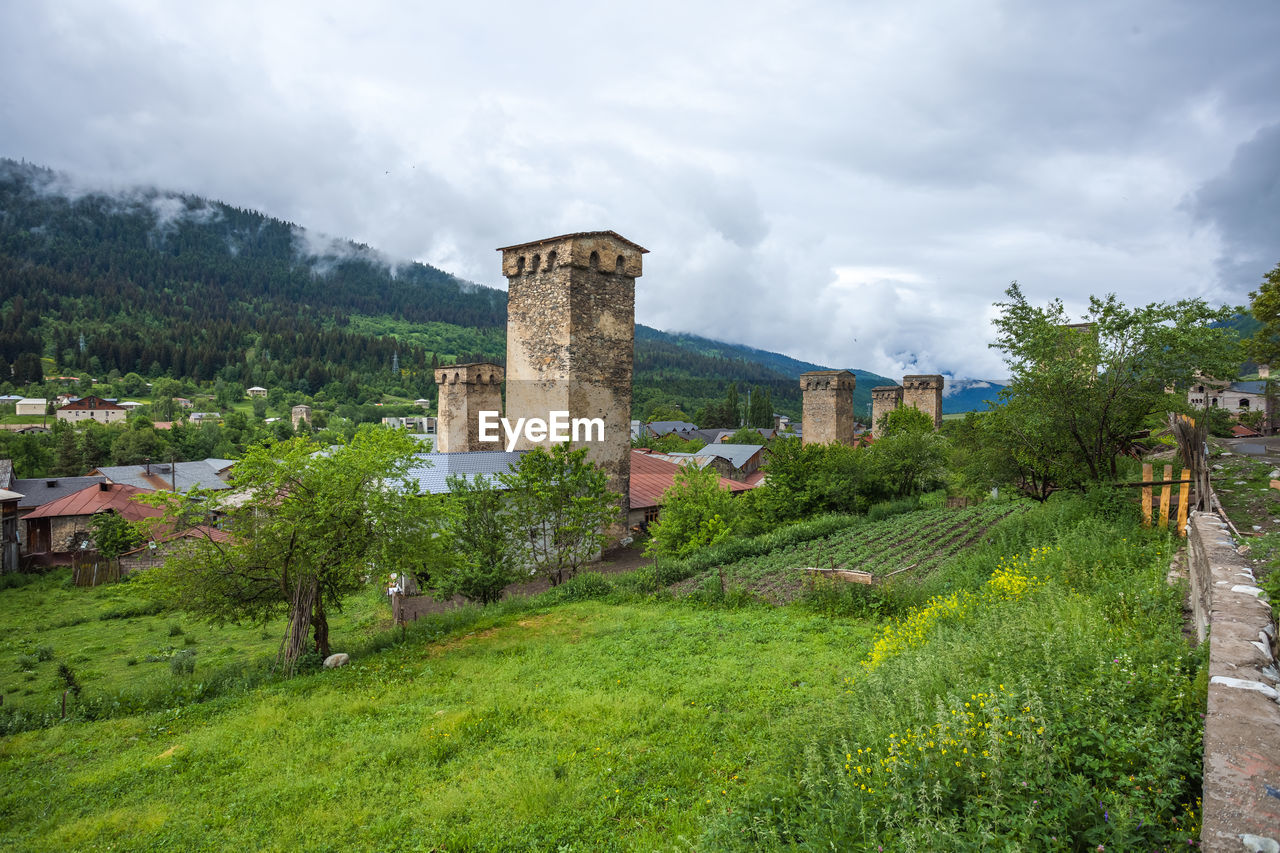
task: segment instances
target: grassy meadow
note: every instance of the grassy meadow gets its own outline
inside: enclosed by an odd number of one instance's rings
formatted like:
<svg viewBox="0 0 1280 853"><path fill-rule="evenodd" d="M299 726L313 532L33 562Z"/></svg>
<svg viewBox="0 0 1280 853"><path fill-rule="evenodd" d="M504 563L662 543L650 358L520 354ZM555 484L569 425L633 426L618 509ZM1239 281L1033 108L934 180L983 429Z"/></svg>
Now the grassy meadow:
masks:
<svg viewBox="0 0 1280 853"><path fill-rule="evenodd" d="M584 576L541 597L455 611L414 622L405 638L378 630L377 597L359 597L333 635L336 647L354 651L350 667L283 680L228 682L203 697L174 693L170 704L99 706L95 719L57 722L0 738L0 845L6 849L609 850L1007 850L1184 849L1198 834L1204 666L1181 635L1181 592L1163 580L1177 542L1134 525L1134 508L1109 495L1065 496L1009 514L997 506L943 517L933 510L872 520L813 522L810 548L779 533L738 549L761 556L760 542L777 541L778 553L729 574L724 596L713 572L680 596L649 594L654 575ZM820 553L839 563L874 558L887 574L889 543L933 541L927 571L901 573L882 586L817 584L786 606L766 605L750 593ZM105 590L68 590L49 585L0 591L4 619L25 619L10 645L97 595L99 613L131 605L129 584ZM173 684L200 680L205 649L230 647L243 657L275 651L259 629L218 639L183 623L198 639L195 675L167 675ZM154 613L46 630L138 624L140 649L168 646L171 615ZM101 690L115 689L132 669L98 664ZM977 542L953 521L987 530Z"/></svg>

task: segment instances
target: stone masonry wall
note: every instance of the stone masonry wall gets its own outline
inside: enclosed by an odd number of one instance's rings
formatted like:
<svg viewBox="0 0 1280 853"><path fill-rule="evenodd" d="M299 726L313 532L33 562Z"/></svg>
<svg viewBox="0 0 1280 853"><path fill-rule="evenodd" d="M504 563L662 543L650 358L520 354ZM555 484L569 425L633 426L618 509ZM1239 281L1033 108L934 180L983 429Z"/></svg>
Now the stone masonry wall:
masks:
<svg viewBox="0 0 1280 853"><path fill-rule="evenodd" d="M899 408L902 404L904 389L900 386L877 386L871 390L872 402L872 417L871 432L873 437L880 437L879 422L884 415Z"/></svg>
<svg viewBox="0 0 1280 853"><path fill-rule="evenodd" d="M1198 636L1209 640L1209 681L1204 740L1204 778L1201 850L1210 851L1278 850L1280 841L1280 695L1275 688L1280 679L1275 656L1275 635L1270 606L1262 600L1253 573L1231 539L1226 525L1216 514L1195 512L1189 522L1188 553L1192 608Z"/></svg>
<svg viewBox="0 0 1280 853"><path fill-rule="evenodd" d="M504 369L500 366L488 363L474 363L436 368L435 379L439 390L436 446L432 449L444 453L505 449L499 429L497 442L481 442L479 431L479 411L494 411L502 415L501 384L504 378Z"/></svg>
<svg viewBox="0 0 1280 853"><path fill-rule="evenodd" d="M935 430L940 427L942 412L942 394L944 379L941 375L909 375L903 377L903 396L902 405L913 406L933 418Z"/></svg>
<svg viewBox="0 0 1280 853"><path fill-rule="evenodd" d="M840 370L806 372L800 376L800 385L802 390L803 444L821 444L838 443L852 446L855 440L855 423L852 399L857 379L851 372Z"/></svg>
<svg viewBox="0 0 1280 853"><path fill-rule="evenodd" d="M508 278L507 375L507 418L513 423L520 417L548 419L550 411L567 411L570 418L604 420L604 441L587 441L588 457L608 474L610 489L622 496L622 513L611 534L615 539L625 535L630 473L630 420L635 328L635 279L641 275L643 248L611 232L590 232L559 237L503 248L503 274ZM532 443L522 439L517 448L528 448Z"/></svg>

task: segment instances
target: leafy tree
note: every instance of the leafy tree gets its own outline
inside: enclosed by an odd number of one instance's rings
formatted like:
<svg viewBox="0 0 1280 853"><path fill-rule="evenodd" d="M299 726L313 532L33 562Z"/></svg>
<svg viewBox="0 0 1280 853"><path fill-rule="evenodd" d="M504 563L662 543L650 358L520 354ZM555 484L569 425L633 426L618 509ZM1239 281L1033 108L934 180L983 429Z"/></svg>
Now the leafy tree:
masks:
<svg viewBox="0 0 1280 853"><path fill-rule="evenodd" d="M650 538L645 553L652 556L684 557L700 548L714 544L733 533L738 514L735 500L729 490L721 487L718 473L710 466L700 469L692 465L684 465L676 475L672 486L665 492L660 516L656 524L650 527Z"/></svg>
<svg viewBox="0 0 1280 853"><path fill-rule="evenodd" d="M997 417L1019 463L1037 468L1037 477L1070 487L1117 474L1116 458L1131 448L1134 436L1147 417L1172 405L1166 389L1188 386L1196 374L1231 375L1239 365L1239 347L1231 330L1213 325L1230 319L1232 308L1211 309L1201 300L1195 299L1128 309L1112 295L1091 299L1082 324L1071 325L1061 300L1053 300L1045 309L1030 305L1015 282L1006 292L1007 301L995 304L1001 314L994 322L998 338L992 346L1003 350L1013 378L1000 395L1007 411Z"/></svg>
<svg viewBox="0 0 1280 853"><path fill-rule="evenodd" d="M526 453L512 472L498 476L500 481L508 489L512 528L527 536L522 550L535 575L548 578L553 587L575 575L579 567L599 553L605 541L605 527L620 520L619 495L608 490L606 473L586 460L587 447L572 450L565 444L555 444L550 452L538 447Z"/></svg>
<svg viewBox="0 0 1280 853"><path fill-rule="evenodd" d="M94 544L100 555L108 560L112 560L142 544L144 537L136 527L117 513L112 511L96 513L90 521Z"/></svg>
<svg viewBox="0 0 1280 853"><path fill-rule="evenodd" d="M147 391L145 380L137 372L128 372L122 378L120 382L120 390L122 394L133 396L145 394Z"/></svg>
<svg viewBox="0 0 1280 853"><path fill-rule="evenodd" d="M1258 290L1250 293L1250 311L1261 326L1246 344L1246 350L1249 357L1258 363L1280 367L1280 262L1270 271L1264 275L1262 284Z"/></svg>
<svg viewBox="0 0 1280 853"><path fill-rule="evenodd" d="M877 433L881 438L906 433L929 433L934 432L934 423L932 417L913 406L904 405L888 411L883 414L877 427Z"/></svg>
<svg viewBox="0 0 1280 853"><path fill-rule="evenodd" d="M75 430L71 425L63 421L59 421L54 424L52 431L55 443L55 452L54 475L59 476L78 476L84 473L80 447Z"/></svg>
<svg viewBox="0 0 1280 853"><path fill-rule="evenodd" d="M727 438L725 443L765 446L766 441L757 429L750 427L742 427Z"/></svg>
<svg viewBox="0 0 1280 853"><path fill-rule="evenodd" d="M505 494L490 480L480 476L471 481L457 475L447 478L450 492L443 532L451 545L454 559L432 571L430 582L438 598L448 598L456 594L485 605L498 601L507 586L519 579L517 550L510 518L505 505Z"/></svg>
<svg viewBox="0 0 1280 853"><path fill-rule="evenodd" d="M209 511L225 512L230 539L223 542L211 535L197 537L143 577L149 591L176 606L217 623L253 621L264 623L283 614L289 617L279 659L290 673L310 644L322 657L329 654L328 612L340 610L344 598L362 587L372 560L381 557L384 572L412 566L413 552L420 542L422 502L404 499L414 491L406 475L419 449L416 442L404 432L365 427L347 445L323 448L304 439L250 447L237 465L235 492L205 492L194 502L166 492L152 499L166 508L163 524L185 527L201 522Z"/></svg>
<svg viewBox="0 0 1280 853"><path fill-rule="evenodd" d="M921 494L944 485L947 479L950 444L946 438L934 432L931 421L929 431L901 431L879 438L869 449L879 483L883 485L890 497L903 497Z"/></svg>

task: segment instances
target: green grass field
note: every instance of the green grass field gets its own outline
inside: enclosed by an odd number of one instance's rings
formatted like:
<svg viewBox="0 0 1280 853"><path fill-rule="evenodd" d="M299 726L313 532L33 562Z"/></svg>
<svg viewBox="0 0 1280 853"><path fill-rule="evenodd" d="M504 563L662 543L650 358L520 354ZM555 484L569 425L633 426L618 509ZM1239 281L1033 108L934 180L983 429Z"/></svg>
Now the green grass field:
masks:
<svg viewBox="0 0 1280 853"><path fill-rule="evenodd" d="M129 583L83 588L69 586L70 568L45 575L24 587L0 590L0 646L8 650L0 659L0 690L5 706L43 713L60 712L61 696L67 685L59 675L59 664L68 665L85 691L93 695L119 691L143 696L173 685L169 662L176 651L191 650L196 654L195 680L229 668L259 668L274 658L285 630L283 618L266 626L213 626L180 613L164 613L140 598ZM372 588L367 594L351 598L344 612L331 619L335 649L362 641L390 623L390 607Z"/></svg>
<svg viewBox="0 0 1280 853"><path fill-rule="evenodd" d="M25 850L116 849L646 849L678 846L680 837L697 838L708 818L725 814L751 786L782 778L788 746L840 708L849 662L864 653L872 630L866 625L760 606L731 611L697 609L670 603L611 605L585 602L506 617L484 630L436 644L410 644L360 660L347 669L313 675L171 713L156 713L19 734L0 743L0 770L7 782L0 800L0 847Z"/></svg>
<svg viewBox="0 0 1280 853"><path fill-rule="evenodd" d="M851 584L816 588L789 606L775 607L710 590L682 599L636 595L643 578L587 576L541 597L426 617L403 638L378 630L385 606L372 591L357 598L333 634L335 648L354 652L351 667L293 678L231 681L208 693L171 689L205 679L225 647L228 663L274 652L278 631L217 635L187 622L171 637L172 614L101 619L136 606L131 585L76 591L54 580L0 592L0 619L13 652L38 657L41 643L52 648L42 668L80 654L86 697L108 695L148 665L158 699L145 706L98 704L90 716L0 738L0 849L531 850L967 850L1186 849L1198 832L1205 661L1182 638L1181 591L1164 582L1175 541L1135 526L1135 508L1110 491L1061 497L995 521L983 540L950 554L956 520L975 528L1003 514L999 505L942 519L933 510L852 524L802 550L849 562L905 542L930 541L940 558L924 577L880 587ZM175 677L163 663L128 665L127 657L196 637L197 671ZM61 694L54 669L5 674L18 688L51 682L38 702ZM791 551L753 564L762 582L793 567ZM102 638L118 630L119 652Z"/></svg>

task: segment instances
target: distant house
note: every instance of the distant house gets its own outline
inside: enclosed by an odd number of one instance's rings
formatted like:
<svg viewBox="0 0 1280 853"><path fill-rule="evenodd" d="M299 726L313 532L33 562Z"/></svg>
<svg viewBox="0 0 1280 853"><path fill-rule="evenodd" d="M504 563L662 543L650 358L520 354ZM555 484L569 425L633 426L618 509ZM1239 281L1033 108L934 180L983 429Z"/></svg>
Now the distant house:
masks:
<svg viewBox="0 0 1280 853"><path fill-rule="evenodd" d="M131 500L137 494L145 494L145 490L121 484L98 483L34 510L22 519L26 529L27 554L39 565L68 565L75 551L93 548L91 520L96 514L113 511L130 522L161 516L162 510Z"/></svg>
<svg viewBox="0 0 1280 853"><path fill-rule="evenodd" d="M660 454L661 457L677 462L687 462L700 468L713 467L724 477L739 482L755 485L759 478L752 478L759 471L764 450L763 445L729 444L709 444L700 450L690 453L680 453Z"/></svg>
<svg viewBox="0 0 1280 853"><path fill-rule="evenodd" d="M680 472L681 462L671 460L670 455L656 454L634 449L631 454L631 472L630 476L628 526L633 529L642 528L659 519L665 494L672 487L676 474ZM749 490L753 486L721 477L720 486L735 493Z"/></svg>
<svg viewBox="0 0 1280 853"><path fill-rule="evenodd" d="M59 421L74 423L85 421L94 421L105 424L122 422L127 418L128 410L114 402L91 395L73 400L58 408L56 414Z"/></svg>
<svg viewBox="0 0 1280 853"><path fill-rule="evenodd" d="M200 424L206 422L216 423L221 420L222 416L220 412L193 412L188 415L188 420L192 423Z"/></svg>
<svg viewBox="0 0 1280 853"><path fill-rule="evenodd" d="M432 402L429 400L424 398L420 398L414 401L414 405L424 409L429 411L432 406Z"/></svg>
<svg viewBox="0 0 1280 853"><path fill-rule="evenodd" d="M247 396L251 398L266 398L268 394L268 390L266 388L259 386L254 386L247 389Z"/></svg>
<svg viewBox="0 0 1280 853"><path fill-rule="evenodd" d="M21 398L15 402L15 414L19 416L42 416L46 414L47 406L47 400L43 398Z"/></svg>
<svg viewBox="0 0 1280 853"><path fill-rule="evenodd" d="M149 491L169 490L184 493L195 487L210 490L220 490L230 488L228 482L234 464L233 460L211 458L203 460L171 463L167 462L142 465L100 467L89 473L102 477L108 482Z"/></svg>
<svg viewBox="0 0 1280 853"><path fill-rule="evenodd" d="M434 433L436 429L437 418L427 416L407 416L405 417L383 417L381 421L383 425L397 429L404 429L420 433Z"/></svg>
<svg viewBox="0 0 1280 853"><path fill-rule="evenodd" d="M1253 411L1265 411L1266 395L1264 381L1258 380L1227 383L1200 378L1188 391L1188 404L1198 408L1220 408L1238 416Z"/></svg>
<svg viewBox="0 0 1280 853"><path fill-rule="evenodd" d="M696 431L699 428L694 424L688 422L678 421L656 421L645 425L645 429L648 435L657 438L662 437L671 433L683 433Z"/></svg>

